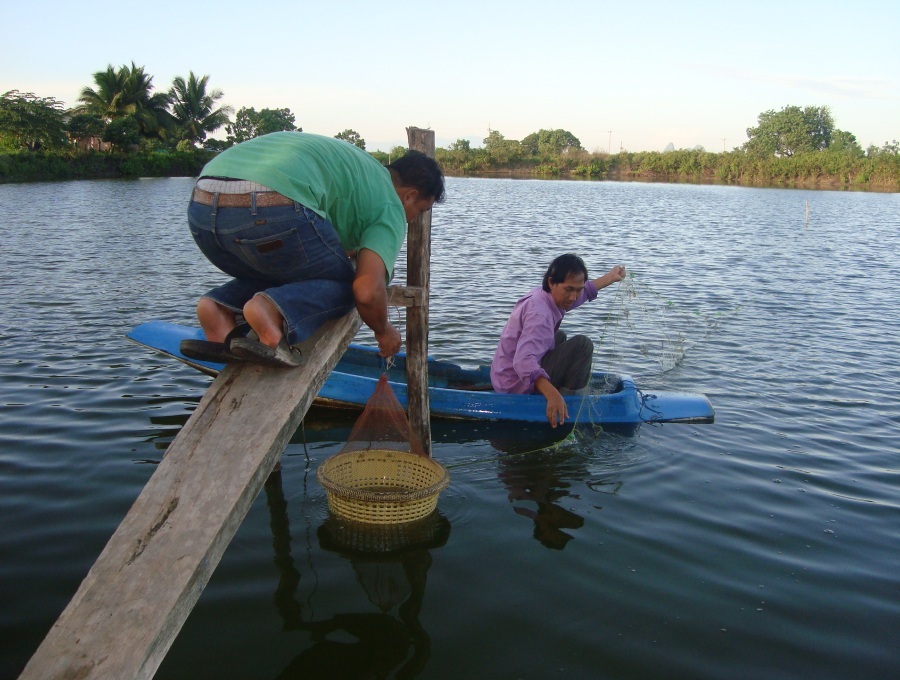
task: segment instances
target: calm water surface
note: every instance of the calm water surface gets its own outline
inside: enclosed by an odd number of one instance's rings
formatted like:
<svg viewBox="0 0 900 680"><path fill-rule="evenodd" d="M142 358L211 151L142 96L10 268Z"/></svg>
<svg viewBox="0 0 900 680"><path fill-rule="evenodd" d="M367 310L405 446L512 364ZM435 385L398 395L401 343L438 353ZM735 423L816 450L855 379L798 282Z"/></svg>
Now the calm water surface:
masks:
<svg viewBox="0 0 900 680"><path fill-rule="evenodd" d="M562 251L578 251L595 276L622 262L635 276L567 318L566 328L595 337L599 363L633 374L640 387L704 392L718 410L716 424L647 426L630 435L588 430L547 449L547 430L435 422L434 456L452 470L452 485L440 497L439 512L394 554L359 551L361 538L332 520L314 469L346 441L353 417L311 412L282 457L283 468L257 500L157 674L157 678L548 678L843 678L900 676L900 508L898 446L900 439L900 267L896 253L900 195L626 183L449 179L448 201L434 211L431 354L470 365L486 362L512 304ZM0 185L6 264L0 307L0 677L15 678L67 603L211 380L125 341L126 330L151 318L192 324L196 297L223 279L198 253L187 232L185 214L191 179Z"/></svg>

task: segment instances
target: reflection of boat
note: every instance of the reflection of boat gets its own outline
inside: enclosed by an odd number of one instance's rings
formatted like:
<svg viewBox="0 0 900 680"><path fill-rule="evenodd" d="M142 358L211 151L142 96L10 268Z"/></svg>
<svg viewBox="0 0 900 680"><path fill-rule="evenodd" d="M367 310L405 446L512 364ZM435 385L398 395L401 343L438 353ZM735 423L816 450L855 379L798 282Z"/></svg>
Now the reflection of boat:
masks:
<svg viewBox="0 0 900 680"><path fill-rule="evenodd" d="M566 396L571 417L595 424L639 424L645 422L670 422L711 423L714 419L714 410L705 395L676 392L642 392L629 376L610 373L595 373L587 395ZM491 389L488 365L469 370L453 363L429 358L428 366L430 411L435 416L463 419L546 423L546 400L540 395L499 394ZM384 368L384 361L373 348L352 344L325 382L317 398L317 404L346 408L362 408L369 399ZM138 326L127 334L128 338L142 345L173 357L210 375L216 375L224 366L190 359L180 354L179 347L183 339L204 337L200 329L158 321L152 321ZM387 372L393 390L402 405L406 406L406 354L398 354Z"/></svg>

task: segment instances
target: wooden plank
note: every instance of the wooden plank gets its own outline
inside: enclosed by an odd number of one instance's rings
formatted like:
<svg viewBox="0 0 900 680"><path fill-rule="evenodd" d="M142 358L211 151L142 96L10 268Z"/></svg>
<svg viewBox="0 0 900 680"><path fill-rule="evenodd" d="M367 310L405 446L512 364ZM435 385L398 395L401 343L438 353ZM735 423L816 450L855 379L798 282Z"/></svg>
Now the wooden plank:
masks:
<svg viewBox="0 0 900 680"><path fill-rule="evenodd" d="M73 597L20 676L21 680L116 680L152 677L205 586L230 541L322 385L361 324L356 310L324 327L302 347L307 362L297 369L270 368L248 363L229 365L214 381Z"/></svg>
<svg viewBox="0 0 900 680"><path fill-rule="evenodd" d="M424 289L415 287L390 286L387 288L388 298L388 305L396 307L408 307L421 306L424 302Z"/></svg>
<svg viewBox="0 0 900 680"><path fill-rule="evenodd" d="M408 413L411 435L418 439L425 453L431 457L431 431L429 415L430 405L427 387L428 321L431 239L431 209L419 216L415 222L410 224L407 239L407 285L420 288L424 291L422 305L407 308L407 357ZM407 130L409 149L421 152L432 159L435 154L435 131L411 127Z"/></svg>

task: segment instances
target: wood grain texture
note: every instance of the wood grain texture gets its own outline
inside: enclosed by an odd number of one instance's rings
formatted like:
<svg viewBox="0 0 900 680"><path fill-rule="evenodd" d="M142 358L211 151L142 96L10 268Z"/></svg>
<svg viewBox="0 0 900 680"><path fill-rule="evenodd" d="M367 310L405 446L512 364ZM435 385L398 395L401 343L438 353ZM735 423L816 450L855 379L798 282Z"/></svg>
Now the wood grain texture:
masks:
<svg viewBox="0 0 900 680"><path fill-rule="evenodd" d="M423 292L423 300L421 305L407 308L407 358L408 414L412 436L418 439L423 451L428 455L432 456L429 395L427 388L428 377L427 372L431 235L431 209L419 216L417 220L410 224L407 239L407 286L421 288ZM435 153L435 136L432 130L410 127L407 131L409 148L433 158Z"/></svg>
<svg viewBox="0 0 900 680"><path fill-rule="evenodd" d="M302 346L306 363L295 369L270 368L248 363L230 364L213 382L75 594L19 677L23 680L124 679L152 677L205 586L230 541L325 380L360 326L359 315L355 312L327 324Z"/></svg>

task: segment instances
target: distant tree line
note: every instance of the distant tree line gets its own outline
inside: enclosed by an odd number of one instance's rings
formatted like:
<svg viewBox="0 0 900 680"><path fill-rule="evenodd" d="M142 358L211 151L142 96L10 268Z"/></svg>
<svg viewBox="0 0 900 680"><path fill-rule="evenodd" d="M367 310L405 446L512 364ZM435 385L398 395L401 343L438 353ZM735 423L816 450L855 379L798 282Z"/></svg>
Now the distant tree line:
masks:
<svg viewBox="0 0 900 680"><path fill-rule="evenodd" d="M197 173L214 153L246 139L276 131L303 131L295 123L295 115L288 108L262 109L243 107L235 113L231 106L219 106L223 91L209 87L209 76L198 77L192 70L187 77L176 77L166 91L156 91L152 77L133 63L116 68L111 65L93 74L93 85L84 87L75 106L69 110L58 99L12 90L0 96L0 181L131 176L160 176ZM334 136L365 149L365 140L354 130L347 129ZM223 141L210 136L223 128L227 136Z"/></svg>
<svg viewBox="0 0 900 680"><path fill-rule="evenodd" d="M60 101L14 90L5 93L0 100L0 148L6 151L38 151L63 150L88 140L100 141L119 151L162 150L173 148L188 151L205 145L214 151L262 134L278 131L303 131L295 123L295 116L288 108L268 109L240 108L232 121L233 107L217 105L224 95L222 91L209 88L209 76L198 77L191 71L188 77L176 77L167 91L154 91L153 77L133 63L116 68L111 65L93 75L94 85L83 88L76 107L66 110ZM365 149L365 141L354 130L346 130L335 135ZM213 140L208 136L223 127L227 133L227 140Z"/></svg>
<svg viewBox="0 0 900 680"><path fill-rule="evenodd" d="M660 152L587 152L576 137L564 130L540 130L519 141L507 139L498 131L490 129L482 147L473 148L468 140L458 139L446 148L437 150L436 157L448 174L497 174L606 179L635 179L766 184L800 184L814 186L855 186L900 192L900 146L896 140L879 147L862 148L853 134L836 128L829 108L788 106L780 111L767 111L760 114L756 126L747 129L748 141L740 147L724 153L709 152L701 147Z"/></svg>
<svg viewBox="0 0 900 680"><path fill-rule="evenodd" d="M251 138L277 131L302 131L289 108L237 109L219 105L224 92L209 87L209 76L176 77L166 91L155 91L152 77L133 63L116 68L110 66L93 74L93 85L83 89L75 107L68 109L57 99L12 90L0 96L0 181L129 176L195 175L216 152ZM672 181L716 181L738 183L791 183L862 186L900 192L900 151L897 141L863 150L853 133L837 129L828 106L787 107L758 114L757 125L747 129L748 142L730 152L712 153L699 147L661 152L588 152L569 130L539 130L519 140L510 139L490 128L480 148L461 138L435 152L447 175L496 174L603 179L660 179ZM365 150L366 142L355 130L347 129L333 135ZM369 152L380 161L386 163L406 151L399 146L387 151ZM224 129L225 140L210 135Z"/></svg>

